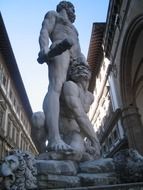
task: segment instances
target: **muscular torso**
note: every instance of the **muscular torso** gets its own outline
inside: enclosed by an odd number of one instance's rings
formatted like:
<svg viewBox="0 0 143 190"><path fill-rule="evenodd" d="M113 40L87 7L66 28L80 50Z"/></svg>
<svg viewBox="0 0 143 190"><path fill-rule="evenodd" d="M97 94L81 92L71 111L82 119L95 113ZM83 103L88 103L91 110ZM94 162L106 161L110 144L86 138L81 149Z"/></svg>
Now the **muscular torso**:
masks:
<svg viewBox="0 0 143 190"><path fill-rule="evenodd" d="M87 114L88 110L89 112L90 106L92 103L94 98L92 92L91 94L88 90L86 91L85 91L81 88L79 88L79 98L83 107L84 110Z"/></svg>
<svg viewBox="0 0 143 190"><path fill-rule="evenodd" d="M73 58L76 58L80 56L81 52L78 36L78 33L76 29L72 23L67 19L62 16L59 13L55 12L50 13L54 15L52 16L55 17L55 21L54 26L52 31L49 35L50 39L51 39L52 43L59 42L65 39L70 39L71 42L72 40L72 44L73 44L70 50L71 54ZM48 23L48 20L47 21Z"/></svg>
<svg viewBox="0 0 143 190"><path fill-rule="evenodd" d="M64 115L68 117L74 117L73 113L72 112L72 106L71 108L67 105L68 103L69 102L64 100L66 99L64 98L69 97L69 101L71 102L72 100L75 104L76 107L76 102L80 101L81 105L82 106L84 111L87 113L89 110L90 106L93 101L93 94L88 91L89 90L84 91L81 86L80 88L78 85L71 81L67 81L65 85L64 83L64 88L63 88L64 90L61 95L61 111L63 114ZM78 104L77 106L79 106Z"/></svg>
<svg viewBox="0 0 143 190"><path fill-rule="evenodd" d="M76 107L80 107L80 110L83 110L84 112L88 112L91 104L93 101L93 96L89 91L85 91L75 83L71 81L68 81L64 83L63 89L60 100L60 113L61 131L64 133L71 131L75 131L80 132L80 129L76 121L76 119L77 115L74 113L73 109L76 109Z"/></svg>

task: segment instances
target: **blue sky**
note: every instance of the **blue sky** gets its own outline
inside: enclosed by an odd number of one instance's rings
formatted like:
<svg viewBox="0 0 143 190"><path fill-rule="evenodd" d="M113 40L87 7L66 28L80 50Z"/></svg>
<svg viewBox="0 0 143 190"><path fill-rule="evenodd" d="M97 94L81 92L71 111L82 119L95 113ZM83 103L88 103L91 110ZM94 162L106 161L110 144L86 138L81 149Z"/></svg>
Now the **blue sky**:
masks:
<svg viewBox="0 0 143 190"><path fill-rule="evenodd" d="M37 58L39 50L39 45L38 40L42 22L45 14L50 10L55 10L57 4L61 1L59 0L1 0L0 5L3 18L7 31L14 54L27 92L31 106L33 111L37 111L42 110L42 104L43 100L48 88L48 69L46 64L41 65L37 63ZM76 22L74 23L79 33L79 38L82 51L86 57L87 55L91 34L92 26L93 22L105 22L106 20L109 0L71 0L75 7L76 15Z"/></svg>

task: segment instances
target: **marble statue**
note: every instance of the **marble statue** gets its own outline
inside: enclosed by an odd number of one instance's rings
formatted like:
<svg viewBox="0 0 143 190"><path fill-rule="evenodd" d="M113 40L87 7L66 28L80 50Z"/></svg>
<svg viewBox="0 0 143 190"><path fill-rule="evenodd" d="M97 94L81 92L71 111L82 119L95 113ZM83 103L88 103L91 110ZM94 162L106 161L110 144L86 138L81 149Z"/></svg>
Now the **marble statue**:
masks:
<svg viewBox="0 0 143 190"><path fill-rule="evenodd" d="M88 91L88 87L90 76L91 75L89 66L85 58L81 52L77 31L73 24L75 17L75 13L74 6L69 1L62 1L57 6L57 11L49 11L45 16L40 33L39 41L40 49L38 60L39 64L47 63L49 72L49 88L43 102L43 112L37 112L32 115L32 138L40 154L35 156L35 157L29 153L19 150L12 150L9 155L5 157L4 161L0 164L0 178L2 178L2 182L0 182L0 190L38 190L66 188L72 188L77 187L78 189L89 188L86 186L97 186L110 185L114 184L114 188L118 183L139 182L143 182L143 156L136 151L131 149L117 152L113 158L100 158L100 146L92 125L87 115L89 108L93 101L93 94ZM49 39L52 43L49 48ZM46 147L46 141L48 141L48 147Z"/></svg>
<svg viewBox="0 0 143 190"><path fill-rule="evenodd" d="M92 152L93 151L96 155L98 159L100 155L100 148L98 140L90 121L87 115L87 113L89 110L90 106L94 99L94 98L93 94L88 91L88 87L90 76L90 70L88 65L86 64L81 64L76 61L74 61L70 66L69 68L68 77L66 82L64 82L60 99L60 131L63 136L64 141L68 144L75 150L82 153L86 151ZM91 146L86 149L85 142L86 144L85 138L86 138L91 141Z"/></svg>
<svg viewBox="0 0 143 190"><path fill-rule="evenodd" d="M81 64L75 61L69 66L69 68L67 77L67 81L64 82L60 98L60 108L59 123L60 135L66 144L70 145L74 151L78 154L78 159L84 155L82 154L88 153L93 156L94 154L94 159L99 158L100 154L100 148L98 140L93 128L86 113L89 111L90 106L93 101L93 94L88 91L88 85L90 77L90 70L88 64ZM46 139L45 138L47 133L46 130L44 117L44 113L40 112L37 112L33 114L32 120L34 132L34 141L37 146L40 153L44 152ZM92 143L87 147L87 141ZM86 142L85 139L88 138Z"/></svg>
<svg viewBox="0 0 143 190"><path fill-rule="evenodd" d="M46 95L44 100L43 107L45 118L45 126L48 132L48 148L51 150L61 151L63 150L67 151L72 151L71 146L67 145L62 139L59 132L59 121L60 101L59 101L63 85L67 78L67 73L69 66L72 62L76 61L81 64L87 64L84 56L81 52L81 50L78 37L78 33L73 23L75 20L75 10L73 4L67 1L61 1L57 6L56 11L49 11L45 16L40 33L39 42L40 46L40 50L39 54L38 61L41 64L45 62L48 64L49 76L49 84L48 91ZM49 48L49 39L52 43Z"/></svg>

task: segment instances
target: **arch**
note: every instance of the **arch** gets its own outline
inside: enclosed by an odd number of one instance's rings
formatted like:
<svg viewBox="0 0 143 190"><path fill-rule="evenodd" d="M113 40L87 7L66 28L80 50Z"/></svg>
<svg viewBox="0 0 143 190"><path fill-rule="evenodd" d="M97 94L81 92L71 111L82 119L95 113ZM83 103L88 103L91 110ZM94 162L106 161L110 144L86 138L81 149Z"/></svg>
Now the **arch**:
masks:
<svg viewBox="0 0 143 190"><path fill-rule="evenodd" d="M141 92L138 97L138 101L140 101L141 97L143 94L141 94L143 91L138 91L141 87L142 76L143 76L140 72L140 68L142 68L142 64L143 56L141 51L143 46L143 43L141 43L143 40L143 15L140 15L133 20L127 30L122 46L121 58L120 69L120 80L121 94L123 110L122 113L122 122L127 134L129 147L132 148L137 149L142 155L143 153L143 143L142 139L143 135L143 124L141 120L141 114L143 114L143 113L139 113L139 104L137 101L137 92Z"/></svg>
<svg viewBox="0 0 143 190"><path fill-rule="evenodd" d="M121 93L123 108L125 108L129 106L136 106L133 89L132 76L131 77L132 67L132 62L135 46L139 35L143 29L143 15L141 15L139 16L133 20L128 29L124 38L123 42L121 55L120 76Z"/></svg>

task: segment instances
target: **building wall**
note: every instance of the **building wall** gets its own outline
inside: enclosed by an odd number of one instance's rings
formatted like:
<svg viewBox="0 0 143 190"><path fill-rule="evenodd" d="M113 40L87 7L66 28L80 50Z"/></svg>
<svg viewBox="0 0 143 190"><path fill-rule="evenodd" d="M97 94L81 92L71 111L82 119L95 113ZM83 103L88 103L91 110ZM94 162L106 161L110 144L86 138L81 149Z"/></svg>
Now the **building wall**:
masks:
<svg viewBox="0 0 143 190"><path fill-rule="evenodd" d="M97 42L102 40L98 36L94 35L92 30L91 40L92 39L89 50L88 57L89 63L93 68L101 68L98 70L93 70L95 83L94 92L95 99L89 112L89 116L99 139L101 146L102 157L113 156L118 151L122 149L129 148L137 149L143 155L143 83L143 56L142 52L143 46L143 1L139 0L110 0L107 16L106 25L102 44L104 55L103 61L99 63L98 58L99 46L94 46L91 44L97 44ZM94 56L92 55L94 50Z"/></svg>
<svg viewBox="0 0 143 190"><path fill-rule="evenodd" d="M94 93L94 101L92 105L91 106L89 113L89 117L93 125L94 129L98 136L101 147L101 155L104 157L110 156L117 151L120 147L125 138L124 132L122 127L120 118L121 114L119 107L115 105L116 101L115 92L115 86L112 85L109 81L111 69L111 65L109 60L108 59L104 57L104 58L101 64L100 69L96 77Z"/></svg>
<svg viewBox="0 0 143 190"><path fill-rule="evenodd" d="M99 139L101 144L101 151L103 156L111 156L121 149L128 148L134 148L138 150L142 155L143 153L143 91L143 57L142 53L143 45L143 1L137 0L111 0L109 3L106 26L103 43L102 45L104 50L104 60L101 64L100 69L98 73L96 73L94 94L95 96L95 100L90 110L89 115L94 127L98 134ZM106 70L104 75L103 71L103 67L106 60L108 60L108 66L106 66L111 68ZM105 109L105 107L109 107L109 109ZM97 50L95 48L95 55Z"/></svg>
<svg viewBox="0 0 143 190"><path fill-rule="evenodd" d="M142 108L142 103L141 99L143 98L143 90L142 92L143 80L142 52L143 44L143 23L142 25L143 19L143 2L139 0L135 1L133 0L129 1L125 0L127 1L122 1L122 5L120 10L118 14L119 14L119 21L116 28L110 55L110 60L112 64L113 69L112 76L113 74L112 80L115 82L117 98L119 107L122 109L122 123L126 133L129 143L129 147L137 149L140 153L143 153L143 143L142 138L143 134L142 115L143 115Z"/></svg>
<svg viewBox="0 0 143 190"><path fill-rule="evenodd" d="M23 107L18 90L15 86L13 79L12 80L11 75L6 66L6 64L3 56L1 52L0 53L0 129L1 127L0 134L0 159L1 159L8 153L10 149L15 148L20 148L20 149L29 151L36 155L37 151L32 141L30 136L31 130L31 125L26 112L25 111Z"/></svg>

